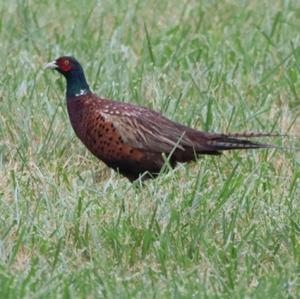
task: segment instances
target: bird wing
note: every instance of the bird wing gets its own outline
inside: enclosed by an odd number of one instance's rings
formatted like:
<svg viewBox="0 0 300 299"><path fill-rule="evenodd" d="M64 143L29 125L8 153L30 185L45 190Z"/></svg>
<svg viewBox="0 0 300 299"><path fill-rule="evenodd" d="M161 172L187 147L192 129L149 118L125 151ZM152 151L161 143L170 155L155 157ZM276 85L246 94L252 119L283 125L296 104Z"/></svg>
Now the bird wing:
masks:
<svg viewBox="0 0 300 299"><path fill-rule="evenodd" d="M168 153L175 149L185 150L185 147L193 147L193 143L186 133L189 128L180 125L164 117L157 113L144 108L138 107L138 110L132 110L122 113L118 111L107 113L100 112L106 120L112 122L125 143L134 148L148 150L154 152L163 152Z"/></svg>

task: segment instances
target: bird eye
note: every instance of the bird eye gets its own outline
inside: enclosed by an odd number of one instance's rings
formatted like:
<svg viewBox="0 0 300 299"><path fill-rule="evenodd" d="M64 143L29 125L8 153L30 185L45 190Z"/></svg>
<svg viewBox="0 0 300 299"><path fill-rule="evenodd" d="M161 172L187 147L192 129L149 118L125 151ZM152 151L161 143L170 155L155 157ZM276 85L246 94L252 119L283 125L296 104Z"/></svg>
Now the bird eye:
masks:
<svg viewBox="0 0 300 299"><path fill-rule="evenodd" d="M65 60L64 63L64 65L68 66L70 62L68 61L70 60Z"/></svg>

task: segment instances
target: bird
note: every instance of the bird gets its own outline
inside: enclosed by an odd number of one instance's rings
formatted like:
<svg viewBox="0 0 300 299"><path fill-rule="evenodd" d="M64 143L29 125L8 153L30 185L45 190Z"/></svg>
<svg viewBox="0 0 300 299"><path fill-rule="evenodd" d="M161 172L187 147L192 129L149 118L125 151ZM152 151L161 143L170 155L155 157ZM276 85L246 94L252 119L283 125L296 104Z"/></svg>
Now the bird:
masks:
<svg viewBox="0 0 300 299"><path fill-rule="evenodd" d="M71 124L77 136L91 153L111 168L127 178L132 182L138 179L144 180L157 177L161 171L166 162L173 168L179 163L195 161L202 155L212 155L217 156L228 150L257 149L266 148L264 149L276 148L276 145L250 141L252 137L264 137L275 136L271 133L248 132L227 134L200 131L173 121L156 112L145 107L100 97L92 92L88 84L81 64L73 56L62 56L45 65L45 69L53 69L63 75L66 80L66 99L67 109Z"/></svg>

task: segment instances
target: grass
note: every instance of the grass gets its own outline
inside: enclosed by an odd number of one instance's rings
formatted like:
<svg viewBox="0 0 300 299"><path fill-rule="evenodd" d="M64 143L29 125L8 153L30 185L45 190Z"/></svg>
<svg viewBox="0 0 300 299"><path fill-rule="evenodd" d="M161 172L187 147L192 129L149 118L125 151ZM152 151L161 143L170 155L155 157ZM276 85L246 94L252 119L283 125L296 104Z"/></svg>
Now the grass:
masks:
<svg viewBox="0 0 300 299"><path fill-rule="evenodd" d="M148 106L179 122L201 129L212 131L273 131L289 134L297 138L275 138L275 144L299 148L300 79L300 6L298 1L261 0L193 1L100 1L17 0L0 2L0 72L0 298L300 298L300 168L299 151L267 150L229 153L221 157L205 157L190 165L182 165L152 181L147 182L144 187L134 186L96 160L75 137L68 119L64 97L65 83L58 74L43 70L43 64L63 54L72 54L83 64L91 87L99 95Z"/></svg>

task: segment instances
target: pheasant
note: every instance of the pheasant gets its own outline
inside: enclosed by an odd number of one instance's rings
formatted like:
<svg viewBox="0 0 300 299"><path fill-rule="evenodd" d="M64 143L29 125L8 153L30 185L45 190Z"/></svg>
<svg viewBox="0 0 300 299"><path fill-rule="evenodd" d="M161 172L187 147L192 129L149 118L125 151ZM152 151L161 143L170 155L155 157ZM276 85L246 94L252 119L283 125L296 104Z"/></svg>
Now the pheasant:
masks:
<svg viewBox="0 0 300 299"><path fill-rule="evenodd" d="M143 180L156 177L160 172L167 158L172 168L179 162L187 162L196 160L199 155L221 155L222 151L243 149L276 148L271 144L258 143L247 140L253 137L273 136L269 133L256 133L222 134L204 132L196 130L170 120L158 113L141 106L106 99L99 97L91 91L85 77L84 72L79 62L71 56L63 56L50 63L46 64L45 68L56 70L65 77L67 85L66 93L67 109L72 126L77 136L89 150L93 154L107 165L126 177L131 181L141 178Z"/></svg>

